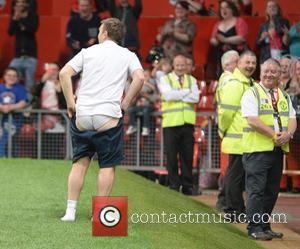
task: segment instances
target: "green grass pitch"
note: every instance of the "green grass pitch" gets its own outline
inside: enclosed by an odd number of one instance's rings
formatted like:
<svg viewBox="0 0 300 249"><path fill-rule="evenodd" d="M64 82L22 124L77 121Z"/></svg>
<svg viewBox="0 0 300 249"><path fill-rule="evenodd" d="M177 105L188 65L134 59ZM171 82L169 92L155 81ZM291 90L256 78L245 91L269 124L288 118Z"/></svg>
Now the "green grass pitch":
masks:
<svg viewBox="0 0 300 249"><path fill-rule="evenodd" d="M71 165L70 161L44 161L25 159L14 160L0 159L0 249L26 249L24 248L37 249L67 249L126 248L133 249L160 248L165 249L169 248L176 249L192 248L203 249L230 249L239 248L248 249L261 248L255 242L248 239L245 234L229 224L134 224L129 218L128 231L129 237L93 237L91 233L92 225L90 220L91 214L91 198L96 192L97 166L93 163L88 172L85 183L77 209L77 220L73 223L62 223L59 218L63 215L66 203L67 179ZM214 212L213 210L190 198L147 180L130 172L118 168L116 178L113 195L118 196L128 196L129 204L129 216L134 213L159 213L163 211L167 213L208 212Z"/></svg>

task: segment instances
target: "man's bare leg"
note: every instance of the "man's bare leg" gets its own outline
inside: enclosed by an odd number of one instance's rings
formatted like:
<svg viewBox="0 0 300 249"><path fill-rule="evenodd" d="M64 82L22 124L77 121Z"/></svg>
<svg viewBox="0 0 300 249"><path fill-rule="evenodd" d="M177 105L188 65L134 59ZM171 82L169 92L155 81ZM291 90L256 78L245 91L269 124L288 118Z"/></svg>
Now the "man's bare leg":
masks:
<svg viewBox="0 0 300 249"><path fill-rule="evenodd" d="M109 196L111 193L114 181L115 171L115 167L110 167L112 168L104 168L99 170L98 178L98 182L97 195L100 196Z"/></svg>
<svg viewBox="0 0 300 249"><path fill-rule="evenodd" d="M84 182L85 176L90 163L90 161L89 157L85 157L78 160L78 161L73 164L68 180L68 196L67 207L65 215L60 219L63 221L75 221L76 207Z"/></svg>

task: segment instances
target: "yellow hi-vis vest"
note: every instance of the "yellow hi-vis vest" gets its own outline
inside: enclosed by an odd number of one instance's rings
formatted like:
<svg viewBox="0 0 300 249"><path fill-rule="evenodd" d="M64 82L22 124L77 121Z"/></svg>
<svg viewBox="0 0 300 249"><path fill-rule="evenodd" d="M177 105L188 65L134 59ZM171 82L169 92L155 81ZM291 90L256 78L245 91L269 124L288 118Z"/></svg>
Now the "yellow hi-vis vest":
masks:
<svg viewBox="0 0 300 249"><path fill-rule="evenodd" d="M243 95L245 91L249 89L251 85L252 79L247 77L237 68L236 68L233 74L234 79L229 82L222 88L221 95L221 100L220 109L218 115L218 131L221 136L222 140L221 147L222 152L226 154L236 154L241 155L243 154L242 141L242 124L241 107L240 102Z"/></svg>
<svg viewBox="0 0 300 249"><path fill-rule="evenodd" d="M262 134L256 131L250 127L245 117L243 123L243 147L244 153L262 152L269 151L273 151L275 145L273 139ZM250 89L256 97L258 104L258 116L261 121L266 125L274 129L274 116L275 114L273 109L272 102L268 94L262 86L258 84L256 84ZM279 115L281 119L282 127L283 131L287 131L288 126L289 114L289 103L287 94L278 88L278 96L279 98L277 104ZM289 144L287 143L280 147L285 152L289 152Z"/></svg>
<svg viewBox="0 0 300 249"><path fill-rule="evenodd" d="M215 101L217 105L217 110L219 113L221 102L221 93L222 89L226 84L227 83L231 81L235 80L234 77L233 73L232 73L228 71L224 71L221 75L218 81L218 86L216 90L215 99Z"/></svg>
<svg viewBox="0 0 300 249"><path fill-rule="evenodd" d="M162 102L161 107L163 120L162 118L162 128L180 126L186 124L195 124L196 119L195 104L191 103L186 103L182 101L166 101L164 95L161 95ZM173 74L170 73L163 77L165 77L166 82L168 82L173 90L186 89L191 89L191 84L192 84L190 75L184 74L183 79L184 82L182 88L178 80L175 79Z"/></svg>

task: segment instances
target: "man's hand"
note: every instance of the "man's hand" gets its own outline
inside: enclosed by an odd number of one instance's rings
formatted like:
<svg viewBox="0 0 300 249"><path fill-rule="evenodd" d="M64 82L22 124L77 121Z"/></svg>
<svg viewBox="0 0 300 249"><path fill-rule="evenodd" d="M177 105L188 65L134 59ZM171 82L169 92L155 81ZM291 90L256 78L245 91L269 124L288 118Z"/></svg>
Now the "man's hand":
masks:
<svg viewBox="0 0 300 249"><path fill-rule="evenodd" d="M5 114L10 112L11 110L11 105L9 104L4 104L6 105L1 105L0 110L2 113L6 113Z"/></svg>
<svg viewBox="0 0 300 249"><path fill-rule="evenodd" d="M93 38L89 39L89 41L87 43L88 46L92 46L93 45L98 41L94 38Z"/></svg>
<svg viewBox="0 0 300 249"><path fill-rule="evenodd" d="M261 41L266 39L264 38L267 38L269 35L269 33L265 31L261 33L260 39Z"/></svg>
<svg viewBox="0 0 300 249"><path fill-rule="evenodd" d="M281 146L287 143L287 141L288 143L290 139L290 135L285 131L277 133L277 136L275 140L275 144L278 146Z"/></svg>
<svg viewBox="0 0 300 249"><path fill-rule="evenodd" d="M226 43L227 41L226 37L220 34L217 34L216 36L217 40L221 42L222 43Z"/></svg>
<svg viewBox="0 0 300 249"><path fill-rule="evenodd" d="M72 118L75 112L75 103L73 104L67 105L67 113L69 118Z"/></svg>
<svg viewBox="0 0 300 249"><path fill-rule="evenodd" d="M126 113L130 105L130 103L124 99L121 104L121 109Z"/></svg>
<svg viewBox="0 0 300 249"><path fill-rule="evenodd" d="M73 41L72 44L72 48L76 49L80 49L80 42L78 41Z"/></svg>

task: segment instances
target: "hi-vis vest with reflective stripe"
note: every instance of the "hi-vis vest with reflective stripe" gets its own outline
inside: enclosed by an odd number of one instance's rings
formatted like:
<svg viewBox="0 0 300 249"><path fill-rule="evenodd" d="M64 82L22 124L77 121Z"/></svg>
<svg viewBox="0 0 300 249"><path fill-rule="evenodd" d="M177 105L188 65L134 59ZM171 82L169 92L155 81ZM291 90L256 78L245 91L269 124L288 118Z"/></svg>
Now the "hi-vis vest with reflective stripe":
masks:
<svg viewBox="0 0 300 249"><path fill-rule="evenodd" d="M269 151L273 151L275 145L273 139L253 130L249 125L245 117L243 123L243 147L245 153L260 152ZM258 84L255 84L251 89L254 95L256 96L258 104L258 116L261 121L268 126L274 129L274 112L271 100L264 88ZM283 91L278 88L278 98L277 106L282 125L283 130L287 131L289 116L289 103L287 95ZM283 151L288 152L289 150L289 144L287 143L281 147Z"/></svg>
<svg viewBox="0 0 300 249"><path fill-rule="evenodd" d="M163 119L162 120L162 127L166 128L167 127L171 127L184 125L185 123L190 124L195 124L196 118L195 108L195 104L191 103L186 103L182 101L166 101L164 96L161 94L162 103L161 107ZM191 76L184 73L184 83L182 88L178 80L175 79L173 74L171 73L165 76L164 75L165 79L170 85L173 90L179 89L191 89Z"/></svg>
<svg viewBox="0 0 300 249"><path fill-rule="evenodd" d="M235 80L233 75L234 74L228 71L224 71L221 75L218 82L218 86L216 90L215 99L215 101L217 105L217 111L219 112L220 107L221 103L221 99L220 95L223 87L229 82Z"/></svg>
<svg viewBox="0 0 300 249"><path fill-rule="evenodd" d="M252 79L247 77L237 68L236 68L233 74L234 79L229 82L222 88L220 110L218 114L218 124L219 134L223 135L222 138L221 149L223 153L230 154L236 154L241 155L243 154L242 139L242 123L241 108L240 101L245 91L249 89Z"/></svg>

